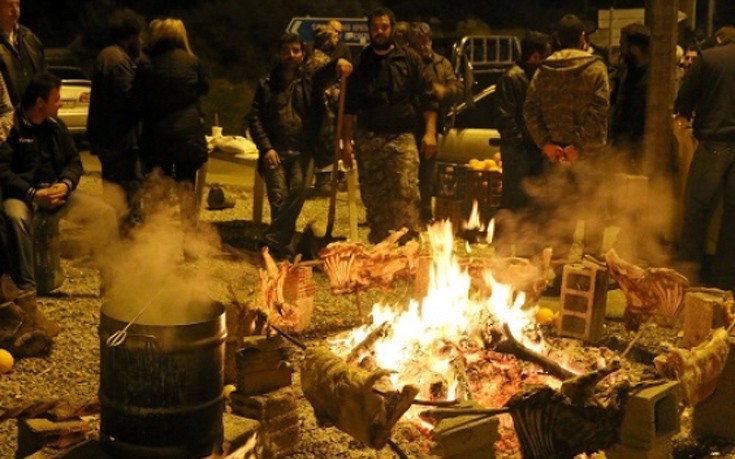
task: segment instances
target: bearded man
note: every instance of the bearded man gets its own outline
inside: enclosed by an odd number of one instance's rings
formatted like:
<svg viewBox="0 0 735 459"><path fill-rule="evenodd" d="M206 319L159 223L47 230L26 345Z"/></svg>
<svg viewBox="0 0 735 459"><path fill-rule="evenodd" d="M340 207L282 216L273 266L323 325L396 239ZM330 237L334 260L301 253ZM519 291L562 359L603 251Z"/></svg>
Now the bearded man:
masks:
<svg viewBox="0 0 735 459"><path fill-rule="evenodd" d="M349 168L352 164L353 152L357 160L362 200L366 208L370 242L376 243L386 238L391 231L407 226L413 236L420 226L418 174L419 166L419 151L429 157L437 153L436 124L438 103L430 76L422 70L420 58L394 42L395 15L389 10L382 8L374 11L369 18L371 44L362 51L358 64L348 81L343 132L343 160ZM423 135L418 146L413 133L423 128Z"/></svg>

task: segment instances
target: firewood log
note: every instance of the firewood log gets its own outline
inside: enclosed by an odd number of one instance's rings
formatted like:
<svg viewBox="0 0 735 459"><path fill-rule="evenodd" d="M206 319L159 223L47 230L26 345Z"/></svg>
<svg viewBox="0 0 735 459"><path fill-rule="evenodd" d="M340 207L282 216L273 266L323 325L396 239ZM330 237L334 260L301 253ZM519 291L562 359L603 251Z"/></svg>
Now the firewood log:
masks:
<svg viewBox="0 0 735 459"><path fill-rule="evenodd" d="M654 365L659 373L666 379L677 380L681 383L684 389L685 400L689 405L694 406L709 397L717 387L717 383L726 363L730 349L728 333L723 327L714 331L711 339L690 350L678 348L672 348L667 355L657 356L654 360Z"/></svg>
<svg viewBox="0 0 735 459"><path fill-rule="evenodd" d="M305 396L312 406L317 420L323 426L334 426L358 440L375 449L382 449L390 438L392 428L409 407L418 393L414 386L405 386L397 396L388 400L374 391L373 387L378 380L390 374L387 370L378 370L371 373L350 365L324 347L306 349L301 371L301 385Z"/></svg>

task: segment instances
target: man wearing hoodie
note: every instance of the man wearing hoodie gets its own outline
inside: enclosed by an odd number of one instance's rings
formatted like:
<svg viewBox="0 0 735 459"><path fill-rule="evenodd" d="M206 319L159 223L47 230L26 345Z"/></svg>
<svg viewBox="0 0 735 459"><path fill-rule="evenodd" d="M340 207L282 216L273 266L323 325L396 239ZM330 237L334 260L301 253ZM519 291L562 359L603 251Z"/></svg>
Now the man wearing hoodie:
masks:
<svg viewBox="0 0 735 459"><path fill-rule="evenodd" d="M560 238L555 253L573 248L569 244L572 233L576 233L576 222L581 219L586 223L587 243L594 251L602 240L598 207L588 199L594 197L603 178L601 174L605 171L603 150L607 140L609 101L609 86L607 68L602 59L585 51L584 25L577 16L568 14L561 19L557 27L557 37L559 49L541 63L530 83L524 105L524 117L529 134L551 166L545 175L547 188L544 193L539 193L538 204L549 213L543 218L560 222L552 228L545 228L551 244L555 235Z"/></svg>
<svg viewBox="0 0 735 459"><path fill-rule="evenodd" d="M529 133L551 164L566 161L573 163L579 159L590 159L606 145L609 102L609 86L607 69L602 59L585 51L584 24L576 15L568 14L561 19L557 27L557 37L560 49L544 60L530 83L524 106L524 115Z"/></svg>

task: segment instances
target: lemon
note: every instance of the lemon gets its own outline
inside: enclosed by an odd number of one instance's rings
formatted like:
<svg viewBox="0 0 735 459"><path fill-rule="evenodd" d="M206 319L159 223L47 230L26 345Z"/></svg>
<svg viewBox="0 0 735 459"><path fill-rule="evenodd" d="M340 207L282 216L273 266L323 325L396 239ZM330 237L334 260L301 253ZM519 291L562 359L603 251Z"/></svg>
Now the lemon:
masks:
<svg viewBox="0 0 735 459"><path fill-rule="evenodd" d="M14 365L14 359L12 355L8 351L4 349L0 349L0 373L7 373L11 371Z"/></svg>
<svg viewBox="0 0 735 459"><path fill-rule="evenodd" d="M537 310L535 318L538 325L550 325L555 321L556 315L554 311L546 307L542 307Z"/></svg>
<svg viewBox="0 0 735 459"><path fill-rule="evenodd" d="M492 158L496 163L500 163L501 161L501 154L500 152L496 152L493 156L493 158Z"/></svg>
<svg viewBox="0 0 735 459"><path fill-rule="evenodd" d="M486 170L491 170L497 167L497 165L495 161L491 159L487 159L483 161L483 169Z"/></svg>
<svg viewBox="0 0 735 459"><path fill-rule="evenodd" d="M483 167L482 162L475 158L474 158L469 161L468 165L470 169L475 170L481 170Z"/></svg>
<svg viewBox="0 0 735 459"><path fill-rule="evenodd" d="M229 400L231 396L232 392L236 391L236 386L232 384L229 384L224 386L223 390L223 394L225 398L225 399Z"/></svg>

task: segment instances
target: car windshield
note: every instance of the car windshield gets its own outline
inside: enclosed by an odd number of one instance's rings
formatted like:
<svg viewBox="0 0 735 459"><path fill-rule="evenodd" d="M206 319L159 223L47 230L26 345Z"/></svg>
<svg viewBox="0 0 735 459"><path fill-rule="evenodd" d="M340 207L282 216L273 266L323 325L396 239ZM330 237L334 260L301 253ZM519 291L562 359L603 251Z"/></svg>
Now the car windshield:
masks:
<svg viewBox="0 0 735 459"><path fill-rule="evenodd" d="M89 79L81 68L77 67L48 67L49 72L55 75L63 80L85 80Z"/></svg>

